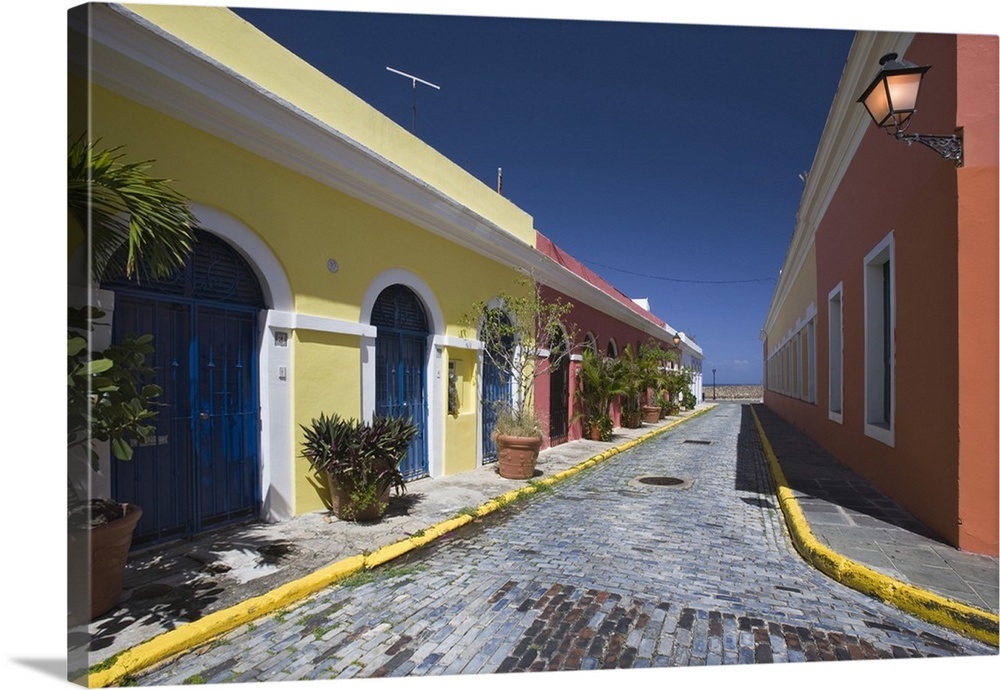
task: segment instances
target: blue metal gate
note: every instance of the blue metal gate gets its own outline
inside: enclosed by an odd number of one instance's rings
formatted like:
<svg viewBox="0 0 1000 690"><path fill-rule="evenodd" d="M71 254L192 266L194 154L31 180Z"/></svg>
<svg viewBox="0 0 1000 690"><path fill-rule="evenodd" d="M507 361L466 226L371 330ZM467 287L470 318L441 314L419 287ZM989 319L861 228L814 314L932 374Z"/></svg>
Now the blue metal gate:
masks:
<svg viewBox="0 0 1000 690"><path fill-rule="evenodd" d="M502 411L511 405L511 374L507 367L509 363L509 355L513 350L513 342L509 336L491 337L489 333L485 333L482 373L482 390L481 394L482 414L482 428L483 464L497 461L497 450L493 435L497 420ZM489 318L506 320L505 316L494 314Z"/></svg>
<svg viewBox="0 0 1000 690"><path fill-rule="evenodd" d="M377 328L376 349L376 386L375 415L380 416L402 417L412 421L418 428L418 432L411 442L406 456L399 469L407 480L429 475L426 428L427 423L426 377L428 325L425 313L418 297L409 289L401 285L392 285L384 290L376 300L370 322Z"/></svg>
<svg viewBox="0 0 1000 690"><path fill-rule="evenodd" d="M112 340L147 333L153 334L155 381L161 388L155 434L135 450L131 462L112 462L112 484L115 498L140 505L144 510L132 543L139 545L189 535L219 524L259 516L259 416L257 346L257 316L263 303L256 279L239 256L221 241L200 233L194 256L183 270L168 280L137 283L121 280L106 284L117 291Z"/></svg>

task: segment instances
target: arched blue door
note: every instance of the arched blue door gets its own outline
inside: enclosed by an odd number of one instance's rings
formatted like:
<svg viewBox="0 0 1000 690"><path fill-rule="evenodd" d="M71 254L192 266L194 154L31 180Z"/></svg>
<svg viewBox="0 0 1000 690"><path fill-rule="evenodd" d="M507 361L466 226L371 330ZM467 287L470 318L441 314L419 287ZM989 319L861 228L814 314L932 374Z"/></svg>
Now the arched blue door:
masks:
<svg viewBox="0 0 1000 690"><path fill-rule="evenodd" d="M258 281L243 259L226 243L201 231L192 256L184 268L166 280L137 282L120 279L104 284L116 292L112 340L148 333L153 334L155 383L162 388L154 438L135 448L132 461L112 463L112 485L115 499L139 504L144 510L132 543L139 545L185 536L228 522L259 516L259 416L257 348L258 339L257 318L264 303Z"/></svg>
<svg viewBox="0 0 1000 690"><path fill-rule="evenodd" d="M497 312L488 317L483 334L484 346L482 376L482 428L483 464L497 461L497 450L493 435L497 420L503 409L511 404L511 374L508 368L510 361L509 355L513 350L514 344L509 332L509 320L504 314ZM501 324L492 334L488 327L494 320Z"/></svg>
<svg viewBox="0 0 1000 690"><path fill-rule="evenodd" d="M410 420L418 427L418 432L411 442L407 455L399 468L407 480L429 475L426 428L427 424L426 379L428 323L423 306L414 292L405 286L396 284L384 289L377 298L372 311L371 324L377 328L376 347L376 381L375 416L403 417Z"/></svg>

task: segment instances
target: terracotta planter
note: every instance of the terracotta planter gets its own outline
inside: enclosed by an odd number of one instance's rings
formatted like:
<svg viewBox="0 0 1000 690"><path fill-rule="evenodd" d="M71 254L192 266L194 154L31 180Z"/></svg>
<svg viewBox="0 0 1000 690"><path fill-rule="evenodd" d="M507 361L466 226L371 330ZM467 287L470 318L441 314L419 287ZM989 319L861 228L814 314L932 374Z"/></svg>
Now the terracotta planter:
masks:
<svg viewBox="0 0 1000 690"><path fill-rule="evenodd" d="M524 437L497 435L496 442L498 453L498 471L502 477L510 479L528 479L533 477L537 458L543 441L542 437Z"/></svg>
<svg viewBox="0 0 1000 690"><path fill-rule="evenodd" d="M330 496L331 509L338 519L359 522L370 522L378 520L383 516L389 500L389 491L388 487L381 492L377 501L358 510L354 507L351 497L352 486L338 481L326 473L327 484Z"/></svg>
<svg viewBox="0 0 1000 690"><path fill-rule="evenodd" d="M134 530L143 513L139 505L125 504L125 516L96 527L76 532L70 532L68 541L71 579L70 584L71 589L85 585L79 577L85 559L89 559L89 595L70 595L70 608L79 607L84 600L89 601L88 620L92 620L117 607L120 603L124 580L125 568ZM84 618L83 611L71 611L71 618L80 621Z"/></svg>
<svg viewBox="0 0 1000 690"><path fill-rule="evenodd" d="M641 411L629 412L622 412L622 426L626 428L639 428L641 425Z"/></svg>
<svg viewBox="0 0 1000 690"><path fill-rule="evenodd" d="M643 421L649 423L656 423L660 420L661 406L642 406L642 413Z"/></svg>
<svg viewBox="0 0 1000 690"><path fill-rule="evenodd" d="M601 441L601 430L600 425L595 423L588 427L588 436L590 440Z"/></svg>

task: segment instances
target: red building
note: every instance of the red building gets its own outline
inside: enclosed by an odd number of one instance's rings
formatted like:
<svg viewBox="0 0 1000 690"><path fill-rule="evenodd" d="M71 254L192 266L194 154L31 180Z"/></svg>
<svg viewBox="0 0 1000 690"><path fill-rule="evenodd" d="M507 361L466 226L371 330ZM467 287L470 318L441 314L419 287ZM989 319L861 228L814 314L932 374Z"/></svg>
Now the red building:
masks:
<svg viewBox="0 0 1000 690"><path fill-rule="evenodd" d="M565 372L544 370L535 383L535 401L538 418L547 422L543 426L546 446L582 438L583 433L575 392L582 347L592 347L601 354L617 358L628 346L635 352L639 346L653 339L665 350L673 350L679 355L675 366L684 365L693 371L692 391L700 401L702 384L701 365L703 353L698 345L625 295L605 280L558 247L539 232L535 246L539 252L553 260L562 270L555 268L539 278L542 298L548 301L558 300L572 306L565 320L576 336ZM620 425L620 410L616 402L612 407L612 417L616 426ZM680 341L674 344L674 336L680 336Z"/></svg>
<svg viewBox="0 0 1000 690"><path fill-rule="evenodd" d="M762 332L765 363L765 403L911 512L947 542L962 549L993 555L998 554L998 45L997 36L885 33L859 33L855 39L802 196L795 230ZM899 139L876 127L859 101L879 70L879 59L890 52L916 66L930 66L922 80L916 110ZM964 152L957 162L911 138L914 133L960 137Z"/></svg>

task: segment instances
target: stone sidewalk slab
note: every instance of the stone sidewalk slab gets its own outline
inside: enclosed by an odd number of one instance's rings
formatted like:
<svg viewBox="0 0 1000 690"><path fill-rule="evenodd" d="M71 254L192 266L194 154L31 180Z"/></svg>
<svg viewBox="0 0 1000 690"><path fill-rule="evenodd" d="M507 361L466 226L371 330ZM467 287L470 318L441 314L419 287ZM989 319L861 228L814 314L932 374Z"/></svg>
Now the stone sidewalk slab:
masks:
<svg viewBox="0 0 1000 690"><path fill-rule="evenodd" d="M923 524L866 480L841 463L814 441L797 430L764 405L755 405L754 408L779 461L780 465L810 528L818 540L840 554L895 579L995 614L998 610L998 585L1000 581L1000 568L996 557L964 552L941 541Z"/></svg>

